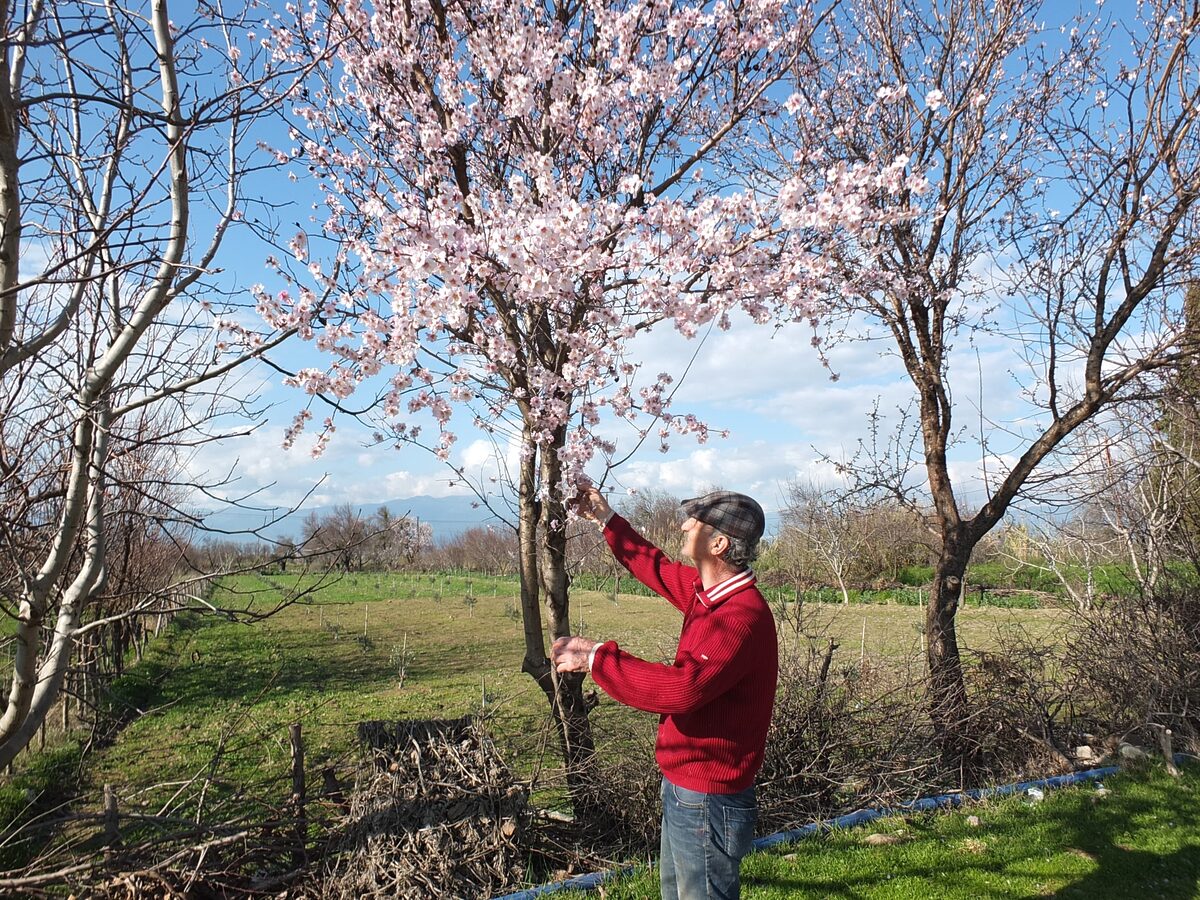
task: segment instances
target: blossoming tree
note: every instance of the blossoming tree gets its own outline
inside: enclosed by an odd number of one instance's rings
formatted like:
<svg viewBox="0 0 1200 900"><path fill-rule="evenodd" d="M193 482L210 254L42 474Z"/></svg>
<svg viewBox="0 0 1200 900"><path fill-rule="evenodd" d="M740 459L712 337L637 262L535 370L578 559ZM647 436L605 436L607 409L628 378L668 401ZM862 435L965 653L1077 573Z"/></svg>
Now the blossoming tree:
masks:
<svg viewBox="0 0 1200 900"><path fill-rule="evenodd" d="M709 436L705 423L669 409L669 372L644 381L626 349L634 334L663 322L690 336L711 323L727 326L734 307L766 321L784 304L788 315L806 315L813 286L826 275L794 234L870 222L881 175L870 164L841 168L824 190L787 191L784 210L741 178L737 158L765 139L764 123L786 113L782 78L804 69L811 21L797 5L777 0L749 0L735 4L629 0L609 3L419 0L410 4L380 1L372 8L356 3L275 23L272 40L278 54L309 54L309 42L327 39L340 48L321 83L296 96L292 155L320 180L319 223L291 241L292 259L276 265L286 290L260 292L260 312L275 327L296 327L333 358L327 367L301 370L292 381L311 393L342 399L384 383L374 396L391 436L449 457L459 422L519 441L518 520L525 670L539 682L556 714L569 771L579 777L593 753L579 675L556 677L546 658L546 639L569 633L566 507L586 463L615 449L594 433L604 417L631 422L639 434ZM431 413L438 433L429 440L412 416ZM335 423L328 419L318 449Z"/></svg>
<svg viewBox="0 0 1200 900"><path fill-rule="evenodd" d="M830 295L825 320L833 332L887 340L914 387L921 457L910 456L904 439L891 460L867 454L849 466L861 487L893 493L928 513L938 555L925 618L934 722L950 755L969 760L977 751L954 625L971 551L1019 499L1044 496L1045 479L1056 474L1054 457L1085 422L1138 389L1143 374L1174 365L1197 349L1185 339L1182 296L1200 258L1200 81L1196 64L1200 9L1193 0L1146 0L1122 16L1098 3L1075 15L1039 3L962 0L933 4L910 0L887 4L850 0L823 33L824 64L810 80L798 81L795 145L782 142L778 170L795 183L798 169L818 151L836 157L889 153L908 155L908 168L930 172L930 183L907 197L923 214L821 248L830 268L847 271L841 295ZM987 496L970 505L951 454L964 429L955 401L985 360L1013 374L1012 391L978 399L979 449ZM871 278L857 285L850 275L870 259ZM1011 411L1019 394L1026 402L1017 418Z"/></svg>

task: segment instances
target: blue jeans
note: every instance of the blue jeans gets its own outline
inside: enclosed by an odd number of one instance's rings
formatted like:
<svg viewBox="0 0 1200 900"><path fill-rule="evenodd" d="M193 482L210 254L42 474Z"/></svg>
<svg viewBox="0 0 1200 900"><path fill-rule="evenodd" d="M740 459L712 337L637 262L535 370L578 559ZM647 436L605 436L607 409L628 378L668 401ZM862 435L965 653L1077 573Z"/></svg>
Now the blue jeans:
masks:
<svg viewBox="0 0 1200 900"><path fill-rule="evenodd" d="M688 790L673 784L664 778L661 792L663 808L660 854L660 880L662 900L736 900L740 895L740 862L751 846L757 814L754 786L735 794L710 794Z"/></svg>

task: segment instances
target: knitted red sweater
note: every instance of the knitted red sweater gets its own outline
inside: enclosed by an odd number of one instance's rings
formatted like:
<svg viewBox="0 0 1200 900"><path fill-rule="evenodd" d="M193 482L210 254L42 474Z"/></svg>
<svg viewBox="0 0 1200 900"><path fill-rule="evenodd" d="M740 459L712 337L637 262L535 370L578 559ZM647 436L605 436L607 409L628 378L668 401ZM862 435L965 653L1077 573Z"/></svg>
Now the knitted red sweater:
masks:
<svg viewBox="0 0 1200 900"><path fill-rule="evenodd" d="M661 551L646 541L621 516L613 515L606 526L604 534L616 558L643 583L680 608L685 617L673 666L650 662L627 653L610 640L595 651L591 672L596 684L620 703L661 715L656 744L656 759L667 780L689 790L720 794L735 793L749 787L762 763L777 681L777 641L773 616L748 570L704 592L695 568L668 560Z"/></svg>

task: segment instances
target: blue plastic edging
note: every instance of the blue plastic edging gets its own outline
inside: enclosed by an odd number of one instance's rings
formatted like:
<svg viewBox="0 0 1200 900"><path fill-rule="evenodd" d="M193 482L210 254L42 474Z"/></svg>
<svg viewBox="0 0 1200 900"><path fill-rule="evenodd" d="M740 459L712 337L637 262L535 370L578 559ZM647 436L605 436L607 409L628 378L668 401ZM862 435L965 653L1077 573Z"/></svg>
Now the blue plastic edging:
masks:
<svg viewBox="0 0 1200 900"><path fill-rule="evenodd" d="M895 807L863 809L836 818L810 824L801 828L755 839L753 849L759 850L794 841L813 834L835 828L851 828L880 818L912 812L918 812L959 806L967 799L976 800L1024 792L1033 787L1051 789L1073 785L1082 781L1104 778L1114 774L1121 769L1117 766L1110 766L996 787L964 790L959 792L918 799Z"/></svg>
<svg viewBox="0 0 1200 900"><path fill-rule="evenodd" d="M631 864L620 868L592 873L493 898L493 900L533 900L543 895L564 890L583 890L588 891L597 889L603 882L630 874L634 871L635 865Z"/></svg>
<svg viewBox="0 0 1200 900"><path fill-rule="evenodd" d="M1064 775L988 788L970 789L951 794L922 798L894 807L862 809L839 817L809 824L800 828L758 838L752 843L753 850L760 850L786 843L791 843L820 832L838 828L849 828L888 816L960 806L966 799L977 800L1020 793L1032 788L1054 789L1110 776L1120 771L1120 766L1108 766ZM496 897L492 900L533 900L547 894L565 890L595 890L602 883L632 873L637 866L631 864L619 868L587 874ZM1186 754L1175 754L1176 763L1191 758Z"/></svg>

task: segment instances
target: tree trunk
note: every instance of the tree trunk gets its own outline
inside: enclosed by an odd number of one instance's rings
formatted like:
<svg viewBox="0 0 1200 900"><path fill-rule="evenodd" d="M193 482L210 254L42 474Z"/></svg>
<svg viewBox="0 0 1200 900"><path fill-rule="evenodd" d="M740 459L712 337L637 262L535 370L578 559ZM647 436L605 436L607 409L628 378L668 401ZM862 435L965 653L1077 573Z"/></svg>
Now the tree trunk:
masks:
<svg viewBox="0 0 1200 900"><path fill-rule="evenodd" d="M531 454L521 462L518 504L519 576L520 596L525 643L525 656L522 669L532 674L546 663L547 656L539 603L540 591L537 544L538 513L536 468L537 464L535 455Z"/></svg>
<svg viewBox="0 0 1200 900"><path fill-rule="evenodd" d="M46 617L50 595L71 555L75 540L82 526L91 485L91 456L96 435L95 422L91 416L81 415L77 420L74 433L72 467L69 475L67 492L55 540L37 575L23 590L18 609L13 666L12 683L7 703L0 718L0 749L5 748L25 722L38 682L37 672L42 627ZM8 749L8 759L25 745Z"/></svg>
<svg viewBox="0 0 1200 900"><path fill-rule="evenodd" d="M32 741L58 699L69 666L77 629L80 625L83 607L104 585L106 556L104 502L105 485L104 468L108 460L109 408L105 403L96 414L98 425L91 453L90 468L92 475L88 489L86 507L86 540L84 560L79 572L62 593L52 640L45 656L37 666L34 684L19 720L15 721L13 730L0 741L0 766L5 766Z"/></svg>
<svg viewBox="0 0 1200 900"><path fill-rule="evenodd" d="M561 468L553 446L543 453L531 453L521 461L518 526L521 604L525 638L525 657L521 669L531 675L546 695L557 729L571 797L577 816L590 824L598 824L595 778L591 775L595 764L595 752L582 685L584 674L559 675L552 670L547 654L539 598L544 597L552 639L570 634L568 582L566 566L566 516L560 494Z"/></svg>
<svg viewBox="0 0 1200 900"><path fill-rule="evenodd" d="M544 497L542 501L540 523L542 533L540 571L543 592L552 639L571 635L569 591L566 557L566 511L561 498L562 472L557 450L565 437L565 429L560 429L554 446L541 455L541 479ZM557 713L569 787L576 813L590 823L597 822L595 764L595 749L582 688L585 675L581 674L557 676L551 671L551 682L557 682L551 702Z"/></svg>
<svg viewBox="0 0 1200 900"><path fill-rule="evenodd" d="M930 680L930 711L936 737L946 762L960 768L970 761L969 743L966 739L967 721L967 697L956 635L955 618L971 548L948 538L936 566L926 611L927 658Z"/></svg>

